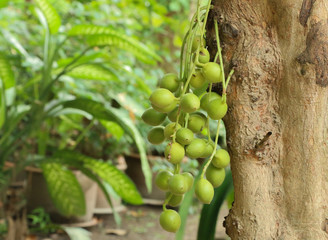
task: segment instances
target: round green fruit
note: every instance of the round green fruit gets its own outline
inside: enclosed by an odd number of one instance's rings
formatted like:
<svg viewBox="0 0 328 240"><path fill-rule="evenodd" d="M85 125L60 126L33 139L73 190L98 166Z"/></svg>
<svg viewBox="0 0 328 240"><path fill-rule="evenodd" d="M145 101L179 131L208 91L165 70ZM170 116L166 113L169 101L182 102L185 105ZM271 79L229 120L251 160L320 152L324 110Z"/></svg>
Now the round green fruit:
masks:
<svg viewBox="0 0 328 240"><path fill-rule="evenodd" d="M168 203L168 205L172 207L176 207L179 206L182 201L184 197L184 195L176 195L169 192L167 192L166 195L167 198L171 193L172 195Z"/></svg>
<svg viewBox="0 0 328 240"><path fill-rule="evenodd" d="M194 134L190 129L186 128L181 128L177 131L176 136L176 141L182 145L184 146L185 145L189 145L194 138Z"/></svg>
<svg viewBox="0 0 328 240"><path fill-rule="evenodd" d="M210 58L210 55L207 49L206 48L202 48L201 50L200 48L198 60L199 62L204 64L209 62Z"/></svg>
<svg viewBox="0 0 328 240"><path fill-rule="evenodd" d="M162 113L161 113L157 111L152 108L150 108L146 110L141 117L145 123L149 124L147 125L155 126L159 125L164 122L165 118L166 118L166 114Z"/></svg>
<svg viewBox="0 0 328 240"><path fill-rule="evenodd" d="M160 216L160 224L163 229L169 232L173 232L173 233L177 232L180 227L181 223L181 219L179 214L175 211L170 209L162 212Z"/></svg>
<svg viewBox="0 0 328 240"><path fill-rule="evenodd" d="M205 46L206 44L205 39L199 35L196 35L193 40L192 47L192 52L195 52L200 44L202 40L203 45L202 43L202 45Z"/></svg>
<svg viewBox="0 0 328 240"><path fill-rule="evenodd" d="M169 188L168 183L170 179L173 175L170 171L165 170L161 170L156 176L155 181L156 186L160 189L164 191L168 191Z"/></svg>
<svg viewBox="0 0 328 240"><path fill-rule="evenodd" d="M223 182L225 178L225 169L223 168L217 168L210 164L207 169L206 172L206 179L211 183L214 188L219 187Z"/></svg>
<svg viewBox="0 0 328 240"><path fill-rule="evenodd" d="M202 74L198 69L197 71L193 73L190 80L190 84L192 87L197 89L203 87L206 83L207 85L207 82L203 75Z"/></svg>
<svg viewBox="0 0 328 240"><path fill-rule="evenodd" d="M194 177L188 172L183 172L185 173L180 174L185 177L188 187L187 190L188 191L192 188L194 180Z"/></svg>
<svg viewBox="0 0 328 240"><path fill-rule="evenodd" d="M179 79L177 75L172 73L167 73L169 74L165 74L159 82L159 87L162 88L168 89L169 91L174 92L178 89L179 85Z"/></svg>
<svg viewBox="0 0 328 240"><path fill-rule="evenodd" d="M206 142L206 147L204 151L202 156L200 157L205 158L206 158L211 156L214 150L214 143L211 141L210 143L207 139Z"/></svg>
<svg viewBox="0 0 328 240"><path fill-rule="evenodd" d="M162 113L168 113L175 109L176 108L177 102L175 101L173 102L169 105L165 107L157 107L156 105L152 104L151 104L153 108L154 109L159 112Z"/></svg>
<svg viewBox="0 0 328 240"><path fill-rule="evenodd" d="M165 128L164 131L164 135L166 139L171 139L173 134L174 134L175 128L178 129L182 128L181 127L181 126L178 122L177 127L175 122L171 122L173 123L169 123Z"/></svg>
<svg viewBox="0 0 328 240"><path fill-rule="evenodd" d="M210 102L207 108L207 112L211 119L215 120L219 120L223 118L226 114L228 109L228 107L226 103L222 101L221 97L220 99L216 99Z"/></svg>
<svg viewBox="0 0 328 240"><path fill-rule="evenodd" d="M203 139L199 139L195 138L186 148L186 155L191 158L196 158L194 159L201 157L204 151L205 151L206 145L205 141Z"/></svg>
<svg viewBox="0 0 328 240"><path fill-rule="evenodd" d="M181 107L181 110L186 113L190 113L194 112L199 109L200 105L200 101L198 97L195 94L191 93L186 93L182 98L180 103Z"/></svg>
<svg viewBox="0 0 328 240"><path fill-rule="evenodd" d="M177 106L174 110L168 113L168 117L170 121L175 122L176 122L178 113L178 108Z"/></svg>
<svg viewBox="0 0 328 240"><path fill-rule="evenodd" d="M160 144L165 140L164 131L164 127L153 127L149 132L147 136L148 141L153 144L155 145L159 145Z"/></svg>
<svg viewBox="0 0 328 240"><path fill-rule="evenodd" d="M166 146L164 153L167 160L173 164L177 164L181 162L185 155L185 151L184 147L179 144L179 143L176 142L171 144L171 143Z"/></svg>
<svg viewBox="0 0 328 240"><path fill-rule="evenodd" d="M228 152L226 150L222 149L218 149L215 154L213 158L212 163L216 168L224 168L229 165L230 161L230 157Z"/></svg>
<svg viewBox="0 0 328 240"><path fill-rule="evenodd" d="M209 204L212 200L214 195L214 189L211 183L207 180L203 178L196 183L195 188L195 192L197 197L201 202L205 204Z"/></svg>
<svg viewBox="0 0 328 240"><path fill-rule="evenodd" d="M205 64L202 69L202 73L206 80L211 83L217 83L222 82L221 73L221 68L219 64L213 62L209 62Z"/></svg>
<svg viewBox="0 0 328 240"><path fill-rule="evenodd" d="M200 101L200 106L203 110L207 111L208 107L210 102L216 99L222 99L221 96L214 92L210 92L212 93L207 93L203 95Z"/></svg>
<svg viewBox="0 0 328 240"><path fill-rule="evenodd" d="M176 195L182 195L187 192L188 188L188 184L187 179L184 175L180 174L174 174L170 179L168 183L169 189L169 191Z"/></svg>
<svg viewBox="0 0 328 240"><path fill-rule="evenodd" d="M202 130L206 125L206 120L207 120L205 115L201 113L197 113L190 115L190 116L188 120L188 130L189 128L192 132L197 133L201 132Z"/></svg>
<svg viewBox="0 0 328 240"><path fill-rule="evenodd" d="M149 99L152 105L155 106L160 109L163 109L173 104L176 100L175 95L174 97L173 93L166 89L162 88L158 88L152 93Z"/></svg>

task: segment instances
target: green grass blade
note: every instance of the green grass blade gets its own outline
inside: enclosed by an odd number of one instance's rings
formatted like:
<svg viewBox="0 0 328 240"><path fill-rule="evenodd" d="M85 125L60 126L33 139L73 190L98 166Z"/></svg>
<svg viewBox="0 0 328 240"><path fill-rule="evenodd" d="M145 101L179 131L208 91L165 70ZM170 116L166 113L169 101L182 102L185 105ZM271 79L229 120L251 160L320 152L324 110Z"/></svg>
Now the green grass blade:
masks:
<svg viewBox="0 0 328 240"><path fill-rule="evenodd" d="M201 217L199 222L197 239L200 240L214 240L217 221L218 214L223 203L228 193L231 189L233 187L232 182L232 177L230 169L228 171L227 169L226 177L223 183L220 187L216 188L215 191L214 197L211 203L212 204L204 204L201 214Z"/></svg>
<svg viewBox="0 0 328 240"><path fill-rule="evenodd" d="M34 0L42 12L47 21L48 27L50 31L51 34L55 34L58 32L59 28L61 25L61 19L59 15L55 9L50 3L48 0Z"/></svg>

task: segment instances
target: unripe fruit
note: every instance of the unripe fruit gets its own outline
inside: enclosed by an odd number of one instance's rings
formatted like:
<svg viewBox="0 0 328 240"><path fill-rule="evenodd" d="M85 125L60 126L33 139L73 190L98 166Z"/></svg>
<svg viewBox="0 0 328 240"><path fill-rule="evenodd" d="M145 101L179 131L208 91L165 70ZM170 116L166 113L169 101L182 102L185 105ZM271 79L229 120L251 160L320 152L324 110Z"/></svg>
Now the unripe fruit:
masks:
<svg viewBox="0 0 328 240"><path fill-rule="evenodd" d="M176 141L182 145L187 145L191 143L191 142L194 138L194 134L190 129L186 128L181 128L177 131L176 136Z"/></svg>
<svg viewBox="0 0 328 240"><path fill-rule="evenodd" d="M228 152L226 150L222 149L218 149L215 154L213 158L212 163L215 167L220 168L224 168L229 165L230 161L230 157Z"/></svg>
<svg viewBox="0 0 328 240"><path fill-rule="evenodd" d="M147 136L148 141L153 144L155 145L159 145L160 144L165 140L164 131L164 127L153 127L149 132Z"/></svg>
<svg viewBox="0 0 328 240"><path fill-rule="evenodd" d="M192 47L192 52L195 52L200 44L201 43L200 41L204 42L203 43L203 46L207 45L206 44L205 40L202 36L198 35L196 35L193 40Z"/></svg>
<svg viewBox="0 0 328 240"><path fill-rule="evenodd" d="M206 141L206 147L201 157L204 158L210 157L212 154L214 150L214 144L211 140L211 142Z"/></svg>
<svg viewBox="0 0 328 240"><path fill-rule="evenodd" d="M161 170L156 176L155 181L156 186L160 189L164 191L168 191L169 188L168 183L170 179L173 175L170 171L165 170Z"/></svg>
<svg viewBox="0 0 328 240"><path fill-rule="evenodd" d="M203 178L196 183L195 188L195 192L197 197L201 202L205 204L209 204L212 200L214 195L214 189L211 183L207 180Z"/></svg>
<svg viewBox="0 0 328 240"><path fill-rule="evenodd" d="M185 155L185 151L183 146L182 146L178 143L174 142L176 143L168 144L166 147L164 153L167 160L173 164L177 164L181 162Z"/></svg>
<svg viewBox="0 0 328 240"><path fill-rule="evenodd" d="M221 68L219 64L213 62L209 62L205 64L202 69L202 73L206 80L210 82L211 83L217 83L222 82L221 73Z"/></svg>
<svg viewBox="0 0 328 240"><path fill-rule="evenodd" d="M198 97L195 94L191 93L186 93L182 98L180 103L181 107L181 110L186 113L190 113L195 112L198 108L199 110L200 105L200 101Z"/></svg>
<svg viewBox="0 0 328 240"><path fill-rule="evenodd" d="M204 64L209 62L210 58L210 55L207 49L205 48L201 48L203 49L200 49L198 60L199 62Z"/></svg>
<svg viewBox="0 0 328 240"><path fill-rule="evenodd" d="M207 112L211 119L215 120L219 120L223 118L226 115L228 108L227 104L222 101L222 99L216 99L212 101L211 101L208 106L207 108Z"/></svg>
<svg viewBox="0 0 328 240"><path fill-rule="evenodd" d="M170 209L162 212L160 216L160 224L163 229L169 232L177 232L180 227L181 223L181 219L179 214L175 211Z"/></svg>
<svg viewBox="0 0 328 240"><path fill-rule="evenodd" d="M188 187L187 190L188 191L192 188L194 180L194 177L188 172L183 172L185 173L180 174L185 177Z"/></svg>
<svg viewBox="0 0 328 240"><path fill-rule="evenodd" d="M152 93L149 99L150 99L152 105L153 105L160 109L163 109L168 106L175 102L176 100L175 95L174 97L173 93L166 89L162 88L158 88Z"/></svg>
<svg viewBox="0 0 328 240"><path fill-rule="evenodd" d="M187 192L189 185L188 187L188 183L186 177L180 174L174 174L170 179L168 183L169 189L169 191L176 195L182 195Z"/></svg>
<svg viewBox="0 0 328 240"><path fill-rule="evenodd" d="M168 113L168 117L170 121L175 122L177 119L178 112L178 108L177 106L174 110Z"/></svg>
<svg viewBox="0 0 328 240"><path fill-rule="evenodd" d="M186 148L186 155L191 158L197 158L201 157L206 147L206 144L204 140L203 139L199 139L195 138Z"/></svg>
<svg viewBox="0 0 328 240"><path fill-rule="evenodd" d="M156 126L159 125L164 122L165 118L166 118L166 114L162 113L161 113L157 111L152 108L150 108L146 110L141 117L145 123L146 123L152 126Z"/></svg>
<svg viewBox="0 0 328 240"><path fill-rule="evenodd" d="M159 82L159 87L162 88L168 89L169 91L174 92L178 89L179 85L179 79L177 75L172 73L167 73L169 74L165 74Z"/></svg>
<svg viewBox="0 0 328 240"><path fill-rule="evenodd" d="M175 207L179 206L182 201L184 197L184 195L178 195L172 194L172 195L168 203L169 206ZM167 197L172 193L168 192L166 193L166 197Z"/></svg>
<svg viewBox="0 0 328 240"><path fill-rule="evenodd" d="M171 139L173 134L174 134L175 128L180 129L181 127L182 126L180 124L177 124L177 127L175 122L171 122L173 123L169 123L165 128L164 131L164 135L166 139Z"/></svg>
<svg viewBox="0 0 328 240"><path fill-rule="evenodd" d="M203 110L207 111L209 103L214 100L217 99L222 99L221 96L214 92L210 92L212 93L208 93L204 94L200 101L200 106Z"/></svg>
<svg viewBox="0 0 328 240"><path fill-rule="evenodd" d="M176 99L175 101L171 103L171 104L167 106L162 108L160 107L158 107L153 104L151 104L153 108L154 109L159 112L162 113L166 113L170 112L176 107L177 103Z"/></svg>
<svg viewBox="0 0 328 240"><path fill-rule="evenodd" d="M206 125L206 116L201 113L197 113L190 115L190 116L188 120L188 129L189 129L195 133L198 133L202 131L202 130Z"/></svg>
<svg viewBox="0 0 328 240"><path fill-rule="evenodd" d="M223 168L217 168L210 164L207 169L206 172L206 179L211 183L214 188L219 187L223 182L225 178L225 169Z"/></svg>
<svg viewBox="0 0 328 240"><path fill-rule="evenodd" d="M192 74L190 81L190 85L194 88L200 88L204 86L204 84L207 84L207 81L206 80L200 71L196 71L196 72Z"/></svg>

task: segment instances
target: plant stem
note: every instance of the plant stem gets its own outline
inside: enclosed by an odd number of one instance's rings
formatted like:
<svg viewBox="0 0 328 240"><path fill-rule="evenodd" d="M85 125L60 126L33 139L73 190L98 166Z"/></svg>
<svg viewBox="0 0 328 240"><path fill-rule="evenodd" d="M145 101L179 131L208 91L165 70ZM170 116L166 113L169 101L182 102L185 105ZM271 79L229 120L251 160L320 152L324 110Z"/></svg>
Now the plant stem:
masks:
<svg viewBox="0 0 328 240"><path fill-rule="evenodd" d="M75 140L75 144L69 149L73 150L75 149L77 145L81 142L87 132L90 130L94 123L95 119L92 119L90 123L81 133L78 137L76 141Z"/></svg>

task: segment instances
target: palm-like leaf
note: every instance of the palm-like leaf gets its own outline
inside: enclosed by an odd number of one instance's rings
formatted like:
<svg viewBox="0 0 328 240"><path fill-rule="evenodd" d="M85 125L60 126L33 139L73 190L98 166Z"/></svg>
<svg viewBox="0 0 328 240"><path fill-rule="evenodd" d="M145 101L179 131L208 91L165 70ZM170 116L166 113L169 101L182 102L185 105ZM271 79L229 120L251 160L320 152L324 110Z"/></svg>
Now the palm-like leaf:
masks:
<svg viewBox="0 0 328 240"><path fill-rule="evenodd" d="M75 78L86 79L92 80L111 81L118 81L118 79L116 75L109 69L97 64L84 64L74 68L66 74L68 75Z"/></svg>
<svg viewBox="0 0 328 240"><path fill-rule="evenodd" d="M34 0L42 12L44 16L47 21L48 26L50 31L50 33L55 34L58 32L59 28L61 25L61 19L59 15L55 9L49 2L48 0Z"/></svg>

